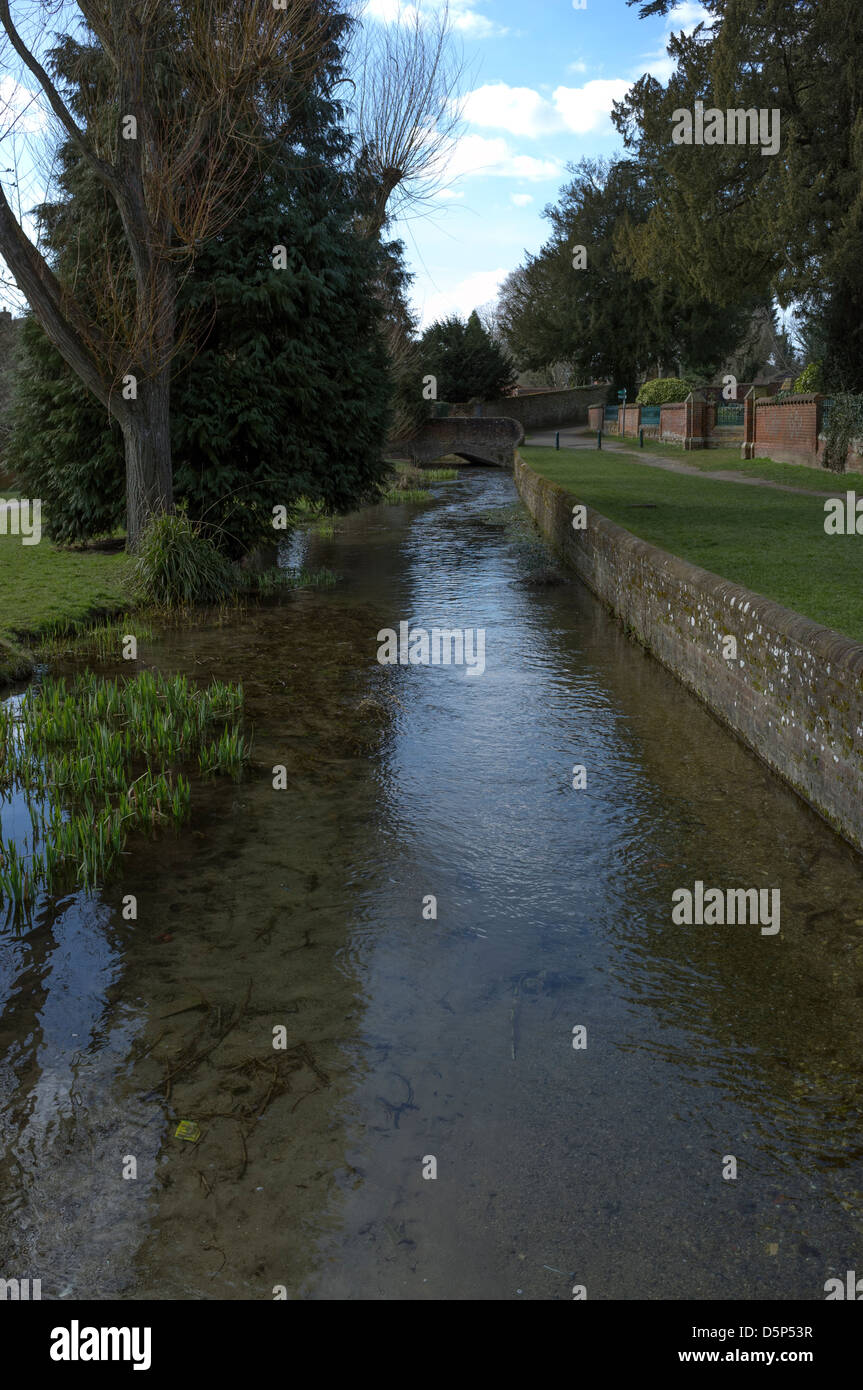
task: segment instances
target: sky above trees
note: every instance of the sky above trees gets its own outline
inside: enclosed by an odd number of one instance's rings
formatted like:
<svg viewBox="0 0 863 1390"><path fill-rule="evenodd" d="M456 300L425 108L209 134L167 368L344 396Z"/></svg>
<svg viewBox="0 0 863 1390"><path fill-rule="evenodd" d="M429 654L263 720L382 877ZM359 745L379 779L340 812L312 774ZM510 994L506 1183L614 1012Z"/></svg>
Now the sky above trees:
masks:
<svg viewBox="0 0 863 1390"><path fill-rule="evenodd" d="M466 62L464 129L447 154L445 183L430 205L393 230L405 240L409 264L415 275L413 298L422 326L453 311L464 316L495 297L498 283L523 260L525 251L537 252L549 232L540 214L567 180L566 165L587 156L612 156L622 147L610 119L611 107L645 71L664 82L673 68L665 49L670 31L690 30L707 14L695 0L681 0L669 16L641 20L626 0L585 0L585 8L576 8L572 0L449 0L450 18ZM0 129L15 128L15 141L4 140L4 165L17 165L23 208L42 200L51 165L44 157L48 125L27 88L6 75L0 79ZM403 0L368 0L363 12L366 24L397 24L406 11ZM14 288L0 282L0 301L18 313L23 305ZM420 0L419 11L430 14L443 8L442 0Z"/></svg>
<svg viewBox="0 0 863 1390"><path fill-rule="evenodd" d="M574 8L572 0L450 0L450 14L467 63L463 133L449 155L446 186L420 215L395 229L403 237L415 279L414 302L424 324L453 312L463 315L495 298L498 283L523 260L525 251L537 252L550 231L541 214L567 180L566 164L588 156L612 156L623 149L610 119L611 107L645 71L664 83L674 68L665 50L670 32L691 31L707 14L694 0L682 0L668 17L643 19L623 0L586 0L586 9ZM399 0L370 0L365 17L377 23L398 23ZM420 10L436 8L431 0L421 0Z"/></svg>

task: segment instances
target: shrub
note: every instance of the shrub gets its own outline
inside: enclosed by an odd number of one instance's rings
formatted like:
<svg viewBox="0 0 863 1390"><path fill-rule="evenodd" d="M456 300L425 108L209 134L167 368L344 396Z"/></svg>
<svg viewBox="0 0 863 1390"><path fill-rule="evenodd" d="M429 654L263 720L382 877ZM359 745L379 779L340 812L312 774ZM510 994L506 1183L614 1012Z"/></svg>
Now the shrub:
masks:
<svg viewBox="0 0 863 1390"><path fill-rule="evenodd" d="M853 440L863 438L863 395L841 393L832 396L826 434L826 445L824 457L824 466L832 471L845 472L847 455Z"/></svg>
<svg viewBox="0 0 863 1390"><path fill-rule="evenodd" d="M636 404L652 406L684 401L692 389L692 385L687 380L679 378L661 378L644 382L636 398Z"/></svg>
<svg viewBox="0 0 863 1390"><path fill-rule="evenodd" d="M822 366L820 362L814 362L807 365L794 383L794 393L814 393L823 391L823 377Z"/></svg>
<svg viewBox="0 0 863 1390"><path fill-rule="evenodd" d="M153 517L140 538L130 581L135 599L160 608L170 608L187 604L220 602L236 590L238 582L234 566L184 513L164 514Z"/></svg>

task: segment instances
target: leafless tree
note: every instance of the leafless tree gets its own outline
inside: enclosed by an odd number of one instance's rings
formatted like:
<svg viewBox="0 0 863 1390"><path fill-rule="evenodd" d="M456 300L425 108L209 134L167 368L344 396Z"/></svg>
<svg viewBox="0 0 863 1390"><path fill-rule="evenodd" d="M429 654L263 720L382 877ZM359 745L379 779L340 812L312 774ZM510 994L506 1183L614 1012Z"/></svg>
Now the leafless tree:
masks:
<svg viewBox="0 0 863 1390"><path fill-rule="evenodd" d="M448 5L427 12L419 3L402 9L389 25L363 23L348 62L357 95L350 107L359 150L359 166L370 187L367 232L376 237L388 220L427 204L447 183L447 160L462 124L465 67L462 55L455 43Z"/></svg>
<svg viewBox="0 0 863 1390"><path fill-rule="evenodd" d="M0 0L0 74L37 88L62 137L73 146L115 205L122 225L129 267L111 266L107 246L102 271L104 313L87 312L73 290L57 278L0 186L0 253L33 312L62 357L121 426L125 444L128 546L134 548L149 517L173 506L170 434L170 373L177 342L176 299L178 278L200 245L229 225L240 209L269 140L288 137L298 97L316 79L328 42L332 8L327 0L80 0L76 6L60 0L34 7ZM52 76L48 24L55 42L59 20L69 38L97 39L107 66L107 84L82 85L74 111ZM108 313L112 285L116 290L115 313ZM127 268L128 291L119 287Z"/></svg>

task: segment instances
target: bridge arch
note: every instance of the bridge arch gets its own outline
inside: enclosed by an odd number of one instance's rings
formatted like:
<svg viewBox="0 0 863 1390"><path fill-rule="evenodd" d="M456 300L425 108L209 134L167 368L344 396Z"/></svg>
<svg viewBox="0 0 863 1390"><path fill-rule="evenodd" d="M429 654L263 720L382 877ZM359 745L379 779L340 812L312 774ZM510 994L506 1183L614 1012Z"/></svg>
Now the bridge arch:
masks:
<svg viewBox="0 0 863 1390"><path fill-rule="evenodd" d="M448 455L454 455L472 464L489 465L513 469L515 452L524 439L523 426L511 417L451 417L428 420L414 436L388 447L387 452L390 457L405 458L417 463L428 463Z"/></svg>

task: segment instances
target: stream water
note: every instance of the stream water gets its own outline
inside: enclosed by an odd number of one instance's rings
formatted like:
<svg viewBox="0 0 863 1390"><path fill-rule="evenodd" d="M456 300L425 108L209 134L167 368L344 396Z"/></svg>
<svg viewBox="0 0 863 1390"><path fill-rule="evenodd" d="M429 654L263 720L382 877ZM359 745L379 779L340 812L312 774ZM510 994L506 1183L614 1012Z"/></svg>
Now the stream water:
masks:
<svg viewBox="0 0 863 1390"><path fill-rule="evenodd" d="M542 584L549 559L519 508L510 475L467 468L427 506L376 508L346 520L333 538L303 540L305 563L337 570L343 582L142 642L139 665L244 682L255 760L244 780L195 789L191 825L134 848L116 885L41 903L28 927L0 929L0 1277L42 1278L42 1298L213 1299L330 1299L567 1299L580 1284L590 1299L824 1299L824 1281L859 1266L863 1151L859 1051L863 1020L863 878L858 857L630 639L579 583ZM486 670L377 664L377 632L404 619L419 627L485 628ZM710 885L781 889L781 928L673 925L671 893L699 879ZM173 1137L181 1119L200 1126L197 1144ZM22 808L0 802L7 836ZM137 897L138 921L123 920L122 898ZM587 767L587 788L572 788L573 764ZM285 765L287 789L273 790L274 766Z"/></svg>

